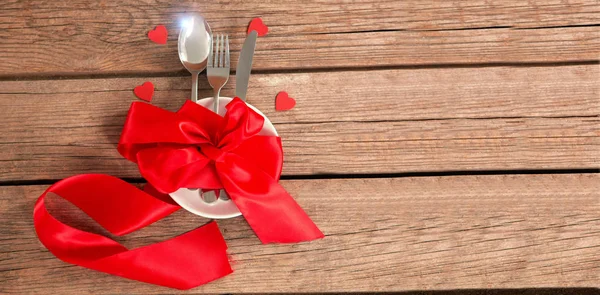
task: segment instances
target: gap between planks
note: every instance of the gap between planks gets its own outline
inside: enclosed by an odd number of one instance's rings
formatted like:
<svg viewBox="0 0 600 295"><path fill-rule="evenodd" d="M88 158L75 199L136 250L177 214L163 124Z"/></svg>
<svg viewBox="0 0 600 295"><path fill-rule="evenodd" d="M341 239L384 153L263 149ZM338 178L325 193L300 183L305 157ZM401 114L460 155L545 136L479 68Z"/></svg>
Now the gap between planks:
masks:
<svg viewBox="0 0 600 295"><path fill-rule="evenodd" d="M311 68L285 69L256 69L252 70L252 75L294 74L301 73L307 74L318 73L351 72L365 72L385 70L407 70L430 69L461 68L511 67L519 68L526 67L556 67L569 66L600 65L600 60L594 59L589 60L566 61L548 62L507 62L485 63L439 63L429 64L425 63L416 65L379 65L360 67L356 66L350 67L333 67ZM0 82L5 81L25 81L48 80L72 80L105 79L140 78L150 79L155 78L182 77L189 77L190 73L185 68L178 71L164 72L150 72L106 73L90 73L86 74L76 73L50 73L41 75L36 73L26 74L17 74L9 76L0 76ZM233 77L236 75L236 69L231 67L230 76ZM205 77L205 73L201 73L201 77Z"/></svg>
<svg viewBox="0 0 600 295"><path fill-rule="evenodd" d="M417 172L377 174L322 174L300 175L282 175L279 180L311 180L334 179L371 179L376 178L380 179L393 178L420 177L435 177L458 176L474 176L497 175L526 175L535 174L540 175L575 174L591 174L600 173L600 169L556 169L534 170L530 169L528 170L488 170L466 171L451 171L429 172ZM46 185L52 185L60 179L37 179L34 180L0 181L0 187L5 186L23 186ZM133 184L146 183L145 178L119 178L124 181Z"/></svg>

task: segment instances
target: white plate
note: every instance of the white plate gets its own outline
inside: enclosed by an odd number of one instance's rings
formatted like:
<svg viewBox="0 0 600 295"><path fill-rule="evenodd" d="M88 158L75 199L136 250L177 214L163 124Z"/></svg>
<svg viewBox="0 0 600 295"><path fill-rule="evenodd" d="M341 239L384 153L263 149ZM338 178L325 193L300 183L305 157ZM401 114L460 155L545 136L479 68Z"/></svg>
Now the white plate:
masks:
<svg viewBox="0 0 600 295"><path fill-rule="evenodd" d="M181 207L194 214L208 218L215 219L223 219L236 217L241 215L241 213L234 203L234 201L218 199L211 203L205 202L200 195L201 191L200 189L195 189L181 188L170 194L171 198L181 206ZM270 121L262 112L251 105L246 104L252 109L265 118L263 129L262 129L259 135L278 136L278 135L274 127ZM222 117L226 111L225 106L233 99L228 97L220 97L219 102L219 113ZM212 110L213 98L205 98L198 101L197 103Z"/></svg>

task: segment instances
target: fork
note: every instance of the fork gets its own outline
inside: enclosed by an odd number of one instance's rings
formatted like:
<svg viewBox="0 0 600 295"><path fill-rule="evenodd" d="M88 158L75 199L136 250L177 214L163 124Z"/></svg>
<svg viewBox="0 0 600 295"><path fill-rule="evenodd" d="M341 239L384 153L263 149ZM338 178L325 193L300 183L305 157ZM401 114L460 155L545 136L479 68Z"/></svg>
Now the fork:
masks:
<svg viewBox="0 0 600 295"><path fill-rule="evenodd" d="M207 70L207 76L209 83L213 89L214 93L213 109L216 114L219 110L219 99L220 91L227 82L230 74L230 59L228 35L221 34L217 34L216 41L211 37L211 48L208 59ZM213 51L213 47L215 47L214 53Z"/></svg>
<svg viewBox="0 0 600 295"><path fill-rule="evenodd" d="M220 91L227 82L230 74L230 59L228 35L220 34L216 34L216 39L211 38L211 48L208 59L207 68L207 76L209 83L213 89L214 93L213 108L214 112L218 114L219 108L219 103ZM205 202L210 203L214 202L218 198L214 191L211 190L204 193L202 195ZM227 200L229 198L222 189L219 194L223 200Z"/></svg>

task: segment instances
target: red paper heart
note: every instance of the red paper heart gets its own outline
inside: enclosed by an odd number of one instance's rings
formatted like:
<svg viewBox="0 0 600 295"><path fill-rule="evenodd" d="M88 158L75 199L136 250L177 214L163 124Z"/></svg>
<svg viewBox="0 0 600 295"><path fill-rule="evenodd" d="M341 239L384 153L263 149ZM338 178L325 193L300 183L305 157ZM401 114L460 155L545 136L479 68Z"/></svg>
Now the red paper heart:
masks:
<svg viewBox="0 0 600 295"><path fill-rule="evenodd" d="M265 36L268 32L268 28L263 22L261 18L253 18L248 27L247 34L250 34L251 31L257 31L259 37L260 36Z"/></svg>
<svg viewBox="0 0 600 295"><path fill-rule="evenodd" d="M148 32L148 38L152 41L159 44L166 44L167 42L168 33L166 27L162 25L159 25L155 27L155 29Z"/></svg>
<svg viewBox="0 0 600 295"><path fill-rule="evenodd" d="M154 87L153 83L149 82L144 82L143 84L135 87L134 90L134 94L139 98L148 102L150 102L154 93Z"/></svg>
<svg viewBox="0 0 600 295"><path fill-rule="evenodd" d="M277 111L283 111L292 109L295 106L296 102L294 98L290 97L289 96L287 92L282 91L277 94L275 107Z"/></svg>

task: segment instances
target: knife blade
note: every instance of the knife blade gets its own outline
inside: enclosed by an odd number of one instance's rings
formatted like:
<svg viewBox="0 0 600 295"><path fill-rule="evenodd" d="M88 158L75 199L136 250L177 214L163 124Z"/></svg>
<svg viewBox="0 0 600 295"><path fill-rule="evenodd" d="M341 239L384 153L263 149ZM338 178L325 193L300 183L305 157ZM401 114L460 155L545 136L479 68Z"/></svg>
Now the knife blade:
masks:
<svg viewBox="0 0 600 295"><path fill-rule="evenodd" d="M247 37L243 45L239 58L236 70L236 84L235 95L245 101L247 92L249 79L251 71L253 56L254 54L257 36L258 33L256 31L252 31Z"/></svg>

